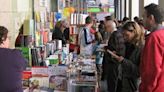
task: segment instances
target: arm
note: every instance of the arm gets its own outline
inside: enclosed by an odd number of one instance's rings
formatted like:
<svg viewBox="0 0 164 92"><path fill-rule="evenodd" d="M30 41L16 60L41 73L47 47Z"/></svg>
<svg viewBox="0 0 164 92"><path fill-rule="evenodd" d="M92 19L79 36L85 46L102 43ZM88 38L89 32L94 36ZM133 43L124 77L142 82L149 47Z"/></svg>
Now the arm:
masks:
<svg viewBox="0 0 164 92"><path fill-rule="evenodd" d="M17 66L20 70L21 71L25 70L27 66L28 61L24 58L20 50L16 50L15 48L14 52L14 56L13 56L16 60L16 62L14 62L15 66Z"/></svg>
<svg viewBox="0 0 164 92"><path fill-rule="evenodd" d="M140 58L138 55L136 59L138 60L133 60L133 61L128 59L124 59L122 62L122 66L123 70L126 75L126 76L133 77L139 77L139 64L140 60L138 59Z"/></svg>
<svg viewBox="0 0 164 92"><path fill-rule="evenodd" d="M112 54L111 53L112 57L113 57L119 62L121 62L122 68L125 75L129 77L139 77L139 69L140 57L140 53L141 49L135 49L130 58L130 59L123 58L122 56L119 56L111 52Z"/></svg>
<svg viewBox="0 0 164 92"><path fill-rule="evenodd" d="M143 53L142 57L141 61L142 59L141 66L141 82L142 80L140 87L140 92L153 92L153 91L157 86L157 84L159 80L158 80L161 73L162 65L162 49L163 49L158 41L157 37L156 37L153 35L152 35L147 39L146 43Z"/></svg>
<svg viewBox="0 0 164 92"><path fill-rule="evenodd" d="M87 44L90 44L94 41L89 41L92 40L88 38L88 35L86 29L84 27L83 31L84 29L84 36L86 45Z"/></svg>

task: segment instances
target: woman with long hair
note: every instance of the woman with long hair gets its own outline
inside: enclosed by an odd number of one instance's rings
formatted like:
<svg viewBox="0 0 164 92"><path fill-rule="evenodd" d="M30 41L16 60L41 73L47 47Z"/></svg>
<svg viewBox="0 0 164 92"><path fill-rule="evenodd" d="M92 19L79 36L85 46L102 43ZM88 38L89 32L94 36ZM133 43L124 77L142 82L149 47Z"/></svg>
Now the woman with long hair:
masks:
<svg viewBox="0 0 164 92"><path fill-rule="evenodd" d="M140 80L139 79L140 77L139 72L140 56L141 51L144 45L144 33L141 27L135 22L129 21L124 24L122 28L123 32L124 39L130 44L130 48L126 48L126 53L125 57L114 54L117 52L113 52L109 51L109 52L113 57L115 59L121 64L122 72L121 76L119 76L121 80L119 81L117 87L118 85L120 89L117 89L117 92L136 92L138 89L139 84ZM132 50L127 50L130 49ZM126 56L127 55L129 56Z"/></svg>

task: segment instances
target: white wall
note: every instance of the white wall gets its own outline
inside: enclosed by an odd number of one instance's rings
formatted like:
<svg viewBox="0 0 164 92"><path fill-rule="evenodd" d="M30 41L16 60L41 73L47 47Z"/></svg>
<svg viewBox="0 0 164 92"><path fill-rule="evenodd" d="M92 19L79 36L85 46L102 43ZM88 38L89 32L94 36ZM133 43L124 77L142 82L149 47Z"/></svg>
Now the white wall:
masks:
<svg viewBox="0 0 164 92"><path fill-rule="evenodd" d="M0 9L0 25L7 27L9 31L9 36L11 36L10 45L11 48L14 48L15 42L15 40L18 34L18 30L23 23L25 19L29 19L31 16L31 0L0 0L0 4L3 5Z"/></svg>
<svg viewBox="0 0 164 92"><path fill-rule="evenodd" d="M146 6L152 3L158 4L159 2L159 0L144 0L144 6Z"/></svg>
<svg viewBox="0 0 164 92"><path fill-rule="evenodd" d="M132 21L135 16L139 16L139 0L130 0L132 1L131 12L131 19Z"/></svg>

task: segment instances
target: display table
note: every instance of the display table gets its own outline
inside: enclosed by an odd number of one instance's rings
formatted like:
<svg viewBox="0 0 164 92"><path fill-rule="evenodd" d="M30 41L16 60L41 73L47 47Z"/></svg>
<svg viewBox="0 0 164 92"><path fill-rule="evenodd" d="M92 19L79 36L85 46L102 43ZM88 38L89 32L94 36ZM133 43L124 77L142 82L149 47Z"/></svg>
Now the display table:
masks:
<svg viewBox="0 0 164 92"><path fill-rule="evenodd" d="M73 74L69 74L68 87L68 92L97 92L98 84L97 73L95 64L95 60L89 59L83 59L81 60L75 64L73 65L77 65L76 69L72 69L75 71L73 72L71 73Z"/></svg>
<svg viewBox="0 0 164 92"><path fill-rule="evenodd" d="M33 74L40 73L44 73L40 75L43 75L47 74L48 76L40 77L32 76L32 78L30 78L31 83L30 90L28 89L30 88L25 89L24 92L99 92L97 91L98 87L98 80L96 68L95 61L95 59L87 59L81 58L83 59L77 59L77 61L74 61L67 65L60 65L50 66L46 68L47 67L44 67L40 69L38 68L31 71L36 73L31 73ZM31 89L33 91L30 91ZM47 70L47 73L46 72Z"/></svg>

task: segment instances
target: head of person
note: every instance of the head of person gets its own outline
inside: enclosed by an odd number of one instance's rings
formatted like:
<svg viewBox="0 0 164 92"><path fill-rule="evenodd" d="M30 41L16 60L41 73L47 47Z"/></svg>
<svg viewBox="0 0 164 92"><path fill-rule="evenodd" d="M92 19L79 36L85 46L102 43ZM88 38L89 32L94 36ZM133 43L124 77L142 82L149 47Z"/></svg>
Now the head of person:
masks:
<svg viewBox="0 0 164 92"><path fill-rule="evenodd" d="M122 21L123 23L123 24L127 22L127 21L131 21L130 20L128 17L124 17Z"/></svg>
<svg viewBox="0 0 164 92"><path fill-rule="evenodd" d="M158 5L152 3L152 4L147 5L149 6L144 7L144 15L143 13L144 24L145 26L148 30L153 31L153 29L159 25L160 23L161 25L164 20L164 10Z"/></svg>
<svg viewBox="0 0 164 92"><path fill-rule="evenodd" d="M93 18L91 16L87 16L89 17L86 17L85 22L87 26L92 27L93 25Z"/></svg>
<svg viewBox="0 0 164 92"><path fill-rule="evenodd" d="M102 24L103 26L104 23L103 19L102 21L101 19L100 24Z"/></svg>
<svg viewBox="0 0 164 92"><path fill-rule="evenodd" d="M55 28L59 28L59 30L62 24L62 21L58 21L55 26Z"/></svg>
<svg viewBox="0 0 164 92"><path fill-rule="evenodd" d="M105 23L110 20L113 20L112 16L106 16L104 22Z"/></svg>
<svg viewBox="0 0 164 92"><path fill-rule="evenodd" d="M116 30L117 30L116 25L116 24L113 20L109 20L105 22L105 29L106 31L111 33L112 32Z"/></svg>
<svg viewBox="0 0 164 92"><path fill-rule="evenodd" d="M62 22L62 26L65 28L69 28L69 22L67 20L63 20Z"/></svg>
<svg viewBox="0 0 164 92"><path fill-rule="evenodd" d="M132 19L134 19L134 21L138 23L140 21L139 17L136 16Z"/></svg>
<svg viewBox="0 0 164 92"><path fill-rule="evenodd" d="M8 33L8 29L3 26L0 26L0 47L3 48L9 48L9 42Z"/></svg>
<svg viewBox="0 0 164 92"><path fill-rule="evenodd" d="M127 22L122 26L122 30L125 41L129 42L135 45L135 46L139 46L144 44L144 32L140 26L135 22L131 21L128 22Z"/></svg>

